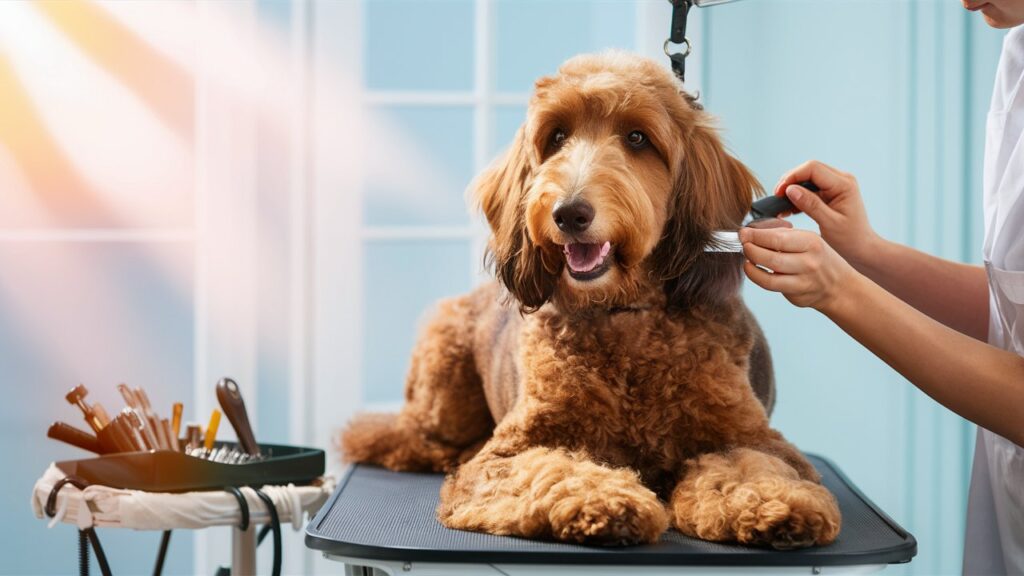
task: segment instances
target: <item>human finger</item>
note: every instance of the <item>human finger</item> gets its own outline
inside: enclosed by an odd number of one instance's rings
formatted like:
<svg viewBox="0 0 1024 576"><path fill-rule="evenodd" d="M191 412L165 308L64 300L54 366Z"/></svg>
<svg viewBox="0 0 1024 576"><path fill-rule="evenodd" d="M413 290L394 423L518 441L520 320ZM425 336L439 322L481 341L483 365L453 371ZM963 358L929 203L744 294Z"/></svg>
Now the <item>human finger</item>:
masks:
<svg viewBox="0 0 1024 576"><path fill-rule="evenodd" d="M774 272L785 274L794 274L806 271L809 268L806 263L806 253L781 252L764 248L752 243L747 243L742 246L745 258L755 264L769 269Z"/></svg>
<svg viewBox="0 0 1024 576"><path fill-rule="evenodd" d="M785 189L786 196L793 204L796 208L810 216L818 224L827 226L835 222L839 215L835 210L830 207L819 195L812 192L805 187L793 184L789 186Z"/></svg>
<svg viewBox="0 0 1024 576"><path fill-rule="evenodd" d="M783 196L787 187L791 185L809 181L813 183L821 190L827 190L845 185L846 175L833 167L816 160L810 160L800 165L783 175L774 189L774 195Z"/></svg>
<svg viewBox="0 0 1024 576"><path fill-rule="evenodd" d="M777 292L787 293L796 290L799 286L799 279L795 276L784 274L776 274L759 268L749 260L744 263L744 271L747 276L753 283L766 290Z"/></svg>
<svg viewBox="0 0 1024 576"><path fill-rule="evenodd" d="M754 228L764 229L783 228L793 228L793 224L785 219L778 217L772 218L762 218L752 222L747 226Z"/></svg>
<svg viewBox="0 0 1024 576"><path fill-rule="evenodd" d="M739 238L742 244L752 243L764 248L771 250L786 252L804 252L809 249L815 235L809 232L784 228L777 228L763 229L746 227L739 230Z"/></svg>

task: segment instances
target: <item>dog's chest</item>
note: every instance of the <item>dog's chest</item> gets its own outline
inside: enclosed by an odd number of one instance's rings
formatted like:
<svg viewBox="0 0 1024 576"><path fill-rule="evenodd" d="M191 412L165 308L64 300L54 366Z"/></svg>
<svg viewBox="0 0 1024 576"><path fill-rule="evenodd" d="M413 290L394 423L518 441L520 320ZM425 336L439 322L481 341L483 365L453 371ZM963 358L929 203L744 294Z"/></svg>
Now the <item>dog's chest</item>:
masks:
<svg viewBox="0 0 1024 576"><path fill-rule="evenodd" d="M680 462L709 444L714 431L707 421L706 381L717 377L723 363L732 364L726 339L698 322L674 321L662 314L634 313L571 323L552 323L527 331L533 353L524 359L527 395L544 407L541 427L557 437L563 445L585 449L611 464L634 467L646 475L676 468Z"/></svg>

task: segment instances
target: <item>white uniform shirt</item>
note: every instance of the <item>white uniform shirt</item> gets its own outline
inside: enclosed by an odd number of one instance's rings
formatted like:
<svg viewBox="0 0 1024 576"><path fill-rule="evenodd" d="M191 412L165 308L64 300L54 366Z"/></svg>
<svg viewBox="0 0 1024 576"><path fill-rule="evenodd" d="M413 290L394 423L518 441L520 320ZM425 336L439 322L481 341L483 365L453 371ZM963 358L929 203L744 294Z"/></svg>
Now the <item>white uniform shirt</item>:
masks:
<svg viewBox="0 0 1024 576"><path fill-rule="evenodd" d="M1024 356L1024 191L1024 89L1024 26L1011 30L1005 37L987 122L984 171L985 263L990 289L989 343ZM963 572L969 575L994 574L1024 574L1024 449L994 433L979 427L969 496ZM1024 406L1020 406L1021 417L1024 421Z"/></svg>

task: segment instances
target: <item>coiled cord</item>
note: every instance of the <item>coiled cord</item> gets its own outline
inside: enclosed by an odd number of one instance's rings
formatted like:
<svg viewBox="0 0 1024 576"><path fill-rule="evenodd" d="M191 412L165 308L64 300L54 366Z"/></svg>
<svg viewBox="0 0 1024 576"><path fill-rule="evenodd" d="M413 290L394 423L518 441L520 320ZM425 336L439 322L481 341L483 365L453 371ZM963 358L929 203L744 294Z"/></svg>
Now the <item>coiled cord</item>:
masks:
<svg viewBox="0 0 1024 576"><path fill-rule="evenodd" d="M80 530L78 533L79 567L79 572L80 576L89 576L90 567L89 548L88 538L85 532Z"/></svg>

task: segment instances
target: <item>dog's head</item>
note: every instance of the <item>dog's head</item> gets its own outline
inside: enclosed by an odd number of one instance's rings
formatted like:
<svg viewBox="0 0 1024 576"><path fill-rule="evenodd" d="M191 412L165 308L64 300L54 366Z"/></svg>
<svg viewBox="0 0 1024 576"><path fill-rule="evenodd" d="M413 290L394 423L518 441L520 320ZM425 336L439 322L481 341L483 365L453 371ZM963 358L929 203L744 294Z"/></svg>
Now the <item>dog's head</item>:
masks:
<svg viewBox="0 0 1024 576"><path fill-rule="evenodd" d="M525 311L535 310L550 300L569 310L599 307L629 307L657 287L663 290L670 306L693 307L733 297L739 285L741 260L739 255L705 252L714 230L737 228L761 187L746 167L726 152L709 116L685 93L670 72L647 59L623 53L578 56L564 63L555 76L540 78L530 102L526 122L519 130L510 149L476 180L471 190L494 232L488 248L497 276Z"/></svg>

